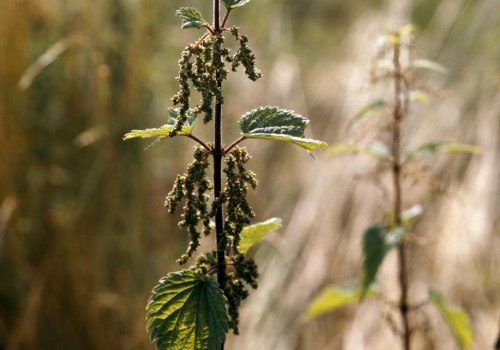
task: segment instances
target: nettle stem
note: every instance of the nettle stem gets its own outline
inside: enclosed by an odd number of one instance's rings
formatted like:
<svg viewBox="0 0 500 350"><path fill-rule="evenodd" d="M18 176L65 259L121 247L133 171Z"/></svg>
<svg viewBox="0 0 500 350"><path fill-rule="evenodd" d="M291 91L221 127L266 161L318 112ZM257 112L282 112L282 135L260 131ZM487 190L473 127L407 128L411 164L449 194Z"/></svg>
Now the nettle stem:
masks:
<svg viewBox="0 0 500 350"><path fill-rule="evenodd" d="M221 289L224 290L226 283L226 263L225 259L226 247L226 241L223 230L223 215L222 204L220 200L222 189L222 159L223 155L222 142L222 101L218 98L216 98L214 113L214 147L213 151L214 167L213 182L214 180L214 200L218 203L215 214L216 247L217 251L217 281ZM215 35L221 35L220 18L220 0L213 0L213 23ZM214 44L214 51L213 61L215 66L219 66L215 62L223 60L220 55L217 57L216 53L220 53L220 42L216 40ZM222 78L219 72L215 75L219 91L222 91ZM224 341L219 349L224 350Z"/></svg>
<svg viewBox="0 0 500 350"><path fill-rule="evenodd" d="M395 101L393 117L392 159L392 168L394 192L394 224L399 227L402 223L402 199L401 176L402 165L400 152L401 128L405 110L402 103L402 94L403 76L400 62L401 46L400 36L398 32L394 45L394 53L393 57L395 90ZM403 326L402 340L405 350L411 350L411 332L409 318L408 286L409 288L407 265L407 241L403 238L398 247L399 269L399 282L401 293L401 297L399 309L402 318Z"/></svg>

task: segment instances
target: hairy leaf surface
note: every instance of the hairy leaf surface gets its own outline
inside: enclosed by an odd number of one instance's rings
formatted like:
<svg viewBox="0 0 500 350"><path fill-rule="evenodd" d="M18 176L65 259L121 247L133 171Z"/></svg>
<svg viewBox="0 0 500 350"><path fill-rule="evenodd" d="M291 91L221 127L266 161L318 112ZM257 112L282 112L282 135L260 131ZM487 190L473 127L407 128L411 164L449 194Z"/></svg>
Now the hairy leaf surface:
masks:
<svg viewBox="0 0 500 350"><path fill-rule="evenodd" d="M176 11L176 15L182 18L182 29L189 28L198 28L205 27L209 25L207 21L203 18L200 12L196 8L190 7L182 7Z"/></svg>
<svg viewBox="0 0 500 350"><path fill-rule="evenodd" d="M315 299L310 304L306 312L306 319L312 319L321 315L358 302L362 295L362 289L357 285L345 287L334 285L328 287ZM376 287L370 286L365 292L364 297L376 297L379 293Z"/></svg>
<svg viewBox="0 0 500 350"><path fill-rule="evenodd" d="M398 245L405 232L404 227L392 227L380 224L371 227L366 230L363 237L363 255L364 259L363 264L363 271L361 285L361 297L364 297L369 287L374 281L379 268L388 252L397 245Z"/></svg>
<svg viewBox="0 0 500 350"><path fill-rule="evenodd" d="M228 331L228 317L225 298L215 279L209 276L200 275L192 270L184 270L172 273L161 279L159 284L153 289L153 293L147 305L147 328L152 342L156 341L158 350L219 350L221 343L225 340L225 336Z"/></svg>
<svg viewBox="0 0 500 350"><path fill-rule="evenodd" d="M266 107L260 107L249 112L242 116L239 121L240 130L245 138L264 139L283 141L289 142L300 146L308 150L313 150L317 148L326 149L326 143L316 140L304 138L304 132L309 121L308 119L296 114L292 111L270 106Z"/></svg>
<svg viewBox="0 0 500 350"><path fill-rule="evenodd" d="M473 145L456 143L448 142L432 142L423 145L419 147L415 150L409 153L407 157L408 160L414 160L422 158L430 155L441 154L456 153L473 154L475 155L480 154L481 149L478 147Z"/></svg>
<svg viewBox="0 0 500 350"><path fill-rule="evenodd" d="M177 118L179 114L179 109L173 108L169 108L169 116L166 124L158 128L154 128L142 130L134 130L124 135L124 140L136 138L152 138L150 137L164 138L168 137L170 132L175 126ZM190 111L186 114L188 115L188 119L182 128L177 134L178 135L183 136L190 135L195 121L195 117Z"/></svg>
<svg viewBox="0 0 500 350"><path fill-rule="evenodd" d="M253 246L261 242L264 237L271 231L279 229L282 225L282 220L279 218L270 218L268 220L248 226L244 227L241 233L241 238L239 246L239 250L241 253L245 253Z"/></svg>
<svg viewBox="0 0 500 350"><path fill-rule="evenodd" d="M468 315L463 309L455 305L450 304L437 292L430 289L429 294L430 300L439 310L450 329L455 339L461 350L465 350L471 348L473 341L473 335Z"/></svg>

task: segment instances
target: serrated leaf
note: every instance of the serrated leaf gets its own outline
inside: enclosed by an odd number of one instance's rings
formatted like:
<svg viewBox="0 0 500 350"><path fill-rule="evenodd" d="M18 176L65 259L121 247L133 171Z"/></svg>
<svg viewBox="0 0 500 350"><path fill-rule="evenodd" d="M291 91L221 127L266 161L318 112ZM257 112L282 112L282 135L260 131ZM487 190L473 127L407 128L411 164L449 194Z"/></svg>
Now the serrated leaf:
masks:
<svg viewBox="0 0 500 350"><path fill-rule="evenodd" d="M149 138L153 137L160 138L164 138L168 137L170 132L175 126L177 118L179 114L179 109L169 108L169 116L166 124L158 128L154 128L142 130L134 130L124 135L123 139L126 140L136 138ZM194 124L196 120L196 116L189 110L187 114L188 118L182 129L176 135L183 136L190 135Z"/></svg>
<svg viewBox="0 0 500 350"><path fill-rule="evenodd" d="M239 125L243 136L248 139L266 139L289 142L300 146L309 151L319 148L326 149L326 143L316 140L304 138L304 132L309 121L308 119L296 114L292 111L283 109L276 107L260 107L247 113L240 118Z"/></svg>
<svg viewBox="0 0 500 350"><path fill-rule="evenodd" d="M404 227L392 227L380 224L368 228L364 233L362 246L363 250L363 270L361 282L361 297L364 297L369 287L374 281L379 268L388 252L397 245L399 244L405 232Z"/></svg>
<svg viewBox="0 0 500 350"><path fill-rule="evenodd" d="M327 150L327 154L332 156L346 154L359 154L357 153L365 154L384 160L390 158L390 151L388 147L384 144L379 142L375 142L367 146L363 146L348 144L341 144L335 145L331 147Z"/></svg>
<svg viewBox="0 0 500 350"><path fill-rule="evenodd" d="M455 339L461 350L466 350L472 347L473 341L473 335L468 315L463 309L455 305L450 304L437 292L433 290L429 290L429 297L431 302L437 307L450 329Z"/></svg>
<svg viewBox="0 0 500 350"><path fill-rule="evenodd" d="M258 223L248 226L244 227L240 234L241 238L239 246L239 250L241 253L245 253L253 246L261 242L265 235L266 235L271 231L281 228L282 224L282 220L278 218L272 218L262 222Z"/></svg>
<svg viewBox="0 0 500 350"><path fill-rule="evenodd" d="M308 320L315 318L323 314L331 312L343 307L353 304L359 301L362 291L358 285L348 287L344 287L333 285L328 287L315 299L308 306L305 317ZM373 286L370 286L365 293L365 297L376 297L379 293L378 289Z"/></svg>
<svg viewBox="0 0 500 350"><path fill-rule="evenodd" d="M351 126L357 123L365 120L374 115L375 115L375 112L379 111L391 105L387 101L380 99L378 100L374 101L369 104L362 109L350 120L349 125L350 126Z"/></svg>
<svg viewBox="0 0 500 350"><path fill-rule="evenodd" d="M448 70L442 65L436 62L430 60L422 59L418 59L411 61L411 62L409 66L411 68L416 68L425 69L433 71L440 73L444 75L448 74Z"/></svg>
<svg viewBox="0 0 500 350"><path fill-rule="evenodd" d="M156 342L158 350L219 350L228 330L228 317L225 298L222 291L213 277L198 274L192 270L183 270L178 272L172 273L161 279L159 284L153 289L153 293L147 305L147 328L151 342Z"/></svg>
<svg viewBox="0 0 500 350"><path fill-rule="evenodd" d="M223 0L223 2L226 7L226 8L233 9L233 8L240 7L246 4L252 0Z"/></svg>
<svg viewBox="0 0 500 350"><path fill-rule="evenodd" d="M479 147L473 145L456 143L442 142L432 142L423 145L408 154L407 159L409 161L418 159L422 158L426 156L438 154L457 153L473 154L474 155L480 154L481 150Z"/></svg>
<svg viewBox="0 0 500 350"><path fill-rule="evenodd" d="M176 11L176 15L182 18L182 29L189 28L196 28L198 29L202 27L206 27L210 24L203 18L199 10L195 8L191 7L182 7Z"/></svg>

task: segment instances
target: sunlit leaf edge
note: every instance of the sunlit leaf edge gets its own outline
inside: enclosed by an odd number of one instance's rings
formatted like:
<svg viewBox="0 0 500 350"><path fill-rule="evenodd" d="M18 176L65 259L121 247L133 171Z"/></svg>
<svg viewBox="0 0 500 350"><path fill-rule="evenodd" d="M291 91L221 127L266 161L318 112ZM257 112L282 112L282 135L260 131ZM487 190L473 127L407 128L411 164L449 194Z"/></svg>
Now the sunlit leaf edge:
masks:
<svg viewBox="0 0 500 350"><path fill-rule="evenodd" d="M326 149L327 145L325 142L313 139L304 138L292 136L281 134L261 134L255 133L257 134L241 134L247 139L260 139L280 141L285 141L299 146L309 151L317 149Z"/></svg>

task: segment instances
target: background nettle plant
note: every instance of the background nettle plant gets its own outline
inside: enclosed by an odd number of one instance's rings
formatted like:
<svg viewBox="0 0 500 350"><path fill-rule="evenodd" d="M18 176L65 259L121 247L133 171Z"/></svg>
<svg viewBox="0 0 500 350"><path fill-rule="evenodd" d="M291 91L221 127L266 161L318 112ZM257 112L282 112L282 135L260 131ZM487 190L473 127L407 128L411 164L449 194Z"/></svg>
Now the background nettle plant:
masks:
<svg viewBox="0 0 500 350"><path fill-rule="evenodd" d="M461 308L450 304L436 291L429 287L428 300L416 302L409 299L409 286L411 282L408 273L408 252L411 242L419 241L412 229L415 220L423 211L422 206L418 204L405 209L402 183L405 177L411 176L411 165L427 156L446 153L459 153L478 154L480 149L471 145L446 142L431 142L409 151L405 151L402 146L402 130L404 122L410 117L410 103L427 101L427 93L434 91L417 79L417 71L423 69L445 74L447 69L436 63L425 59L415 58L415 51L412 46L412 26L408 25L398 30L389 32L381 38L381 47L371 68L371 83L390 82L393 90L393 102L382 99L374 101L360 111L351 121L351 125L362 122L377 114L389 118L381 124L382 135L390 129L389 144L377 141L367 145L344 144L332 146L329 150L330 154L364 153L374 157L379 161L379 169L390 172L391 176L393 199L392 203L393 209L385 215L385 220L370 227L364 233L362 245L363 257L363 269L359 283L349 287L330 286L316 299L309 305L306 318L310 319L367 298L376 297L380 300L391 305L399 314L399 322L392 315L388 320L392 329L401 339L403 349L410 350L412 345L412 335L421 327L413 321L412 315L418 312L425 316L425 309L430 303L439 310L461 349L468 349L472 345L473 339L468 316ZM400 300L396 302L390 301L380 293L374 282L378 271L388 253L393 249L397 250L399 270L398 281L400 288Z"/></svg>
<svg viewBox="0 0 500 350"><path fill-rule="evenodd" d="M194 43L187 46L180 55L178 76L179 90L172 99L174 107L170 109L166 124L158 128L132 131L125 135L124 139L141 138L154 138L158 140L179 136L185 136L197 142L194 153L194 159L185 174L177 176L171 191L167 196L165 204L170 213L174 213L180 202L184 201L182 218L178 226L187 231L190 238L188 248L178 261L181 265L187 263L199 246L202 234L206 236L215 231L216 245L214 250L198 256L193 266L178 272L167 274L154 289L147 307L147 326L151 341L156 342L158 349L205 349L214 350L223 349L226 335L230 329L238 335L238 309L241 303L248 295L248 287L257 288L257 268L253 260L245 255L249 248L260 241L267 232L281 227L281 220L275 218L250 226L254 213L247 200L248 188L256 189L257 181L254 173L246 168L250 157L246 150L238 145L246 139L266 139L290 142L311 151L317 148L326 148L325 142L304 138L304 132L309 120L291 111L275 107L259 107L243 115L239 121L241 136L225 147L222 141L222 108L224 101L222 85L229 72L242 67L250 80L255 81L262 76L255 66L255 57L248 45L248 38L239 32L238 27L227 27L228 19L232 11L246 4L250 0L222 0L226 10L224 18L220 19L220 1L213 0L213 21L210 25L196 8L182 7L176 13L182 20L182 28L204 29L205 33ZM193 134L194 125L201 114L204 124L214 122L214 141L206 142ZM227 36L234 41L236 51L226 46ZM212 180L206 175L212 158L213 174ZM191 99L195 95L199 95L199 104L193 105ZM223 188L223 172L226 176Z"/></svg>

